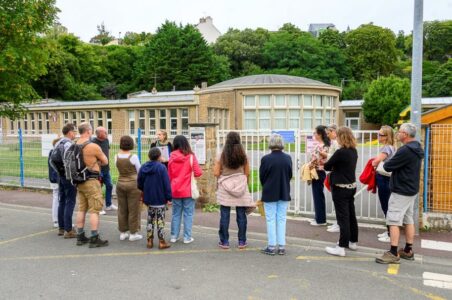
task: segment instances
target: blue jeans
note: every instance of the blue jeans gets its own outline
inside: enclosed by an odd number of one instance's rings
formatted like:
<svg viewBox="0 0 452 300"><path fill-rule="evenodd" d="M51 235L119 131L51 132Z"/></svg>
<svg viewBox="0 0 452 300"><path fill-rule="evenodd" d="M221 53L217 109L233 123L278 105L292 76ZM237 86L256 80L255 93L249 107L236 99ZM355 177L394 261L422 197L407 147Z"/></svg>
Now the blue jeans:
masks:
<svg viewBox="0 0 452 300"><path fill-rule="evenodd" d="M107 172L101 172L101 176L104 184L106 188L105 204L106 206L107 207L112 205L112 193L113 187L110 171L105 171Z"/></svg>
<svg viewBox="0 0 452 300"><path fill-rule="evenodd" d="M324 191L324 181L326 177L326 175L325 171L321 171L317 170L317 171L319 178L318 180L312 180L312 188L313 198L315 213L315 221L320 224L326 223L326 207Z"/></svg>
<svg viewBox="0 0 452 300"><path fill-rule="evenodd" d="M68 231L72 231L72 218L75 205L76 201L76 188L67 180L61 176L59 179L59 197L58 216L58 220L59 228Z"/></svg>
<svg viewBox="0 0 452 300"><path fill-rule="evenodd" d="M229 232L228 232L230 220L230 213L231 207L221 206L220 209L220 216L219 235L220 241L224 244L229 243ZM236 219L238 227L238 238L239 242L246 242L247 219L246 214L246 207L236 207Z"/></svg>
<svg viewBox="0 0 452 300"><path fill-rule="evenodd" d="M180 228L181 226L182 216L183 214L184 232L184 240L189 240L192 236L192 230L194 210L195 204L195 200L191 198L174 198L172 202L172 210L171 233L171 238L179 238Z"/></svg>
<svg viewBox="0 0 452 300"><path fill-rule="evenodd" d="M379 199L381 206L385 216L386 217L388 209L388 204L391 193L389 186L390 177L377 174L376 177L376 181Z"/></svg>
<svg viewBox="0 0 452 300"><path fill-rule="evenodd" d="M285 240L286 230L286 215L289 204L290 201L284 201L280 200L276 202L264 202L264 206L267 229L268 241L268 246L274 247L278 244L280 246L285 246L286 242Z"/></svg>

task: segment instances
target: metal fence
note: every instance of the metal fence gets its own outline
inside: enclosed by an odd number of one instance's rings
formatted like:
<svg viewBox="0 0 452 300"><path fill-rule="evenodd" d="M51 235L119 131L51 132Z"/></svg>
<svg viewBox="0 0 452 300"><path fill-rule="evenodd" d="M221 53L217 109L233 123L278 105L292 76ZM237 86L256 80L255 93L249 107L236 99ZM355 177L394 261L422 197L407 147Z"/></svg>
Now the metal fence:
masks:
<svg viewBox="0 0 452 300"><path fill-rule="evenodd" d="M47 162L49 146L48 143L57 135L41 135L37 136L27 135L23 135L20 129L17 135L3 135L0 130L0 185L6 185L27 187L50 188L50 184L48 180L48 167ZM137 129L135 135L131 135L135 140L135 147L132 152L138 156L142 162L147 161L147 156L152 142L155 141L155 136L145 135L142 134L143 130ZM109 134L110 146L110 157L112 160L114 156L119 150L119 141L121 136L130 134L129 130L111 130ZM111 163L111 173L113 182L116 182L118 175L117 169ZM171 131L169 136L170 140L177 132ZM181 134L188 135L184 130Z"/></svg>
<svg viewBox="0 0 452 300"><path fill-rule="evenodd" d="M424 212L452 213L452 124L436 124L426 128L425 139L426 154L424 162L424 187L423 185Z"/></svg>
<svg viewBox="0 0 452 300"><path fill-rule="evenodd" d="M296 214L305 215L309 216L314 214L314 208L312 196L311 186L301 180L300 169L303 164L307 163L309 158L306 150L307 144L307 140L312 137L313 130L294 130L288 131L280 132L286 140L290 140L286 144L284 151L292 157L293 167L293 178L291 182L291 196L292 200L289 207L289 211ZM269 130L239 130L242 140L243 146L245 147L250 163L251 174L250 179L250 189L255 200L260 199L261 195L261 187L259 181L259 167L261 158L266 154L270 152L268 149L268 139L272 132ZM384 216L377 195L362 189L364 186L358 181L357 191L362 191L355 197L355 202L357 218L361 221L384 221ZM368 160L377 155L380 147L378 140L378 131L353 131L358 143L358 162L356 172L356 176L358 179ZM217 136L217 152L221 151L221 148L224 144L226 136L230 130L219 130ZM327 209L327 215L331 217L334 216L333 206L330 193L325 189Z"/></svg>

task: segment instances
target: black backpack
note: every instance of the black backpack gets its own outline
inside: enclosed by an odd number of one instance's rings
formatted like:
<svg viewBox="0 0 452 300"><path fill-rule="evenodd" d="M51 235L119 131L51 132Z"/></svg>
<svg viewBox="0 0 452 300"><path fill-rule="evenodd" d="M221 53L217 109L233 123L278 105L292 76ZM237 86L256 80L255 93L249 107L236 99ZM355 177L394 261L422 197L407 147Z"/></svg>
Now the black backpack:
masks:
<svg viewBox="0 0 452 300"><path fill-rule="evenodd" d="M49 163L53 169L57 171L60 176L64 176L65 174L65 169L63 160L65 144L70 142L70 140L66 139L65 139L58 143L58 145L52 151L52 152L49 157Z"/></svg>
<svg viewBox="0 0 452 300"><path fill-rule="evenodd" d="M53 152L56 151L53 149L51 150L50 150L48 158L48 177L50 182L53 183L58 183L58 171L55 166L53 166L50 160L51 157Z"/></svg>
<svg viewBox="0 0 452 300"><path fill-rule="evenodd" d="M86 143L80 144L73 143L64 154L64 162L65 178L69 181L74 185L82 183L86 181L94 175L93 173L89 171L85 164L83 157L83 150L85 146L92 142L88 140Z"/></svg>

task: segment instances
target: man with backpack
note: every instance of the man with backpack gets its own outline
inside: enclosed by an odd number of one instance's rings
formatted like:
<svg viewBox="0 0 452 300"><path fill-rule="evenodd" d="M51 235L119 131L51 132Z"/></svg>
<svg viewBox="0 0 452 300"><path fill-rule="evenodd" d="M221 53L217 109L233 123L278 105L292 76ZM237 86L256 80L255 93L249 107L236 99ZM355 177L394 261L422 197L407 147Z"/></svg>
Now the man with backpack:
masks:
<svg viewBox="0 0 452 300"><path fill-rule="evenodd" d="M76 136L76 131L75 127L72 123L68 123L63 127L62 132L64 136L56 143L50 157L49 162L53 168L57 171L58 175L59 202L58 211L58 225L59 229L58 234L60 236L64 236L65 239L76 237L76 233L72 227L72 222L73 212L76 201L76 188L65 178L64 155L71 145Z"/></svg>
<svg viewBox="0 0 452 300"><path fill-rule="evenodd" d="M116 210L118 209L116 205L112 204L112 194L113 186L110 173L110 169L109 164L101 167L101 182L106 186L105 201L106 211L112 210ZM109 152L110 146L108 138L108 133L105 127L98 127L95 131L96 137L92 139L93 143L94 143L100 146L104 154L106 155L107 159L109 159ZM100 214L105 214L105 210L101 210Z"/></svg>
<svg viewBox="0 0 452 300"><path fill-rule="evenodd" d="M103 207L103 200L101 186L99 181L100 171L100 167L108 164L108 159L99 146L91 141L91 137L93 130L89 123L83 123L78 126L80 138L72 148L68 150L66 176L70 176L73 182L77 184L79 203L79 210L77 214L77 219L76 223L77 229L77 245L83 245L89 242L89 247L91 248L107 246L109 241L100 239L98 231L99 219L99 213ZM86 213L90 213L91 237L88 239L85 235L84 229Z"/></svg>

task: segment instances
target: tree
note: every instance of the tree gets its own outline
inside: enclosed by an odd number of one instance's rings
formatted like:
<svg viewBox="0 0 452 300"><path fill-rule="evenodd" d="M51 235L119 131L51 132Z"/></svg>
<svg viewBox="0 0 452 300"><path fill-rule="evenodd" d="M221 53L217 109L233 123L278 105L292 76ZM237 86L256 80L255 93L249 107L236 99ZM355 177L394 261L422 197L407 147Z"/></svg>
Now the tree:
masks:
<svg viewBox="0 0 452 300"><path fill-rule="evenodd" d="M436 60L442 62L448 61L446 60L452 57L452 20L445 21L440 21L424 22L424 46L425 58L431 60Z"/></svg>
<svg viewBox="0 0 452 300"><path fill-rule="evenodd" d="M31 82L46 72L45 65L48 59L48 54L46 50L46 42L39 35L47 30L55 21L58 10L55 5L55 0L37 0L33 1L11 0L0 0L0 116L7 116L12 119L18 118L23 110L23 103L31 101L39 97L31 84Z"/></svg>
<svg viewBox="0 0 452 300"><path fill-rule="evenodd" d="M241 31L236 29L229 29L227 33L219 37L215 44L213 46L214 50L217 55L223 55L229 59L230 63L231 72L233 76L241 76L249 74L249 70L254 69L263 65L263 46L268 40L270 35L268 31L264 29L259 28L255 30L247 29Z"/></svg>
<svg viewBox="0 0 452 300"><path fill-rule="evenodd" d="M342 99L350 100L354 100L363 99L364 95L367 91L369 87L369 83L365 81L360 82L356 81L352 81L352 82L346 84L343 88L343 90L341 96Z"/></svg>
<svg viewBox="0 0 452 300"><path fill-rule="evenodd" d="M401 79L393 75L386 77L381 77L371 83L368 90L364 95L363 113L366 122L385 125L392 125L397 122L400 112L410 103L410 83L408 79Z"/></svg>
<svg viewBox="0 0 452 300"><path fill-rule="evenodd" d="M138 46L139 45L141 46L146 44L152 37L153 36L149 33L143 32L139 33L131 32L126 32L121 42L124 45Z"/></svg>
<svg viewBox="0 0 452 300"><path fill-rule="evenodd" d="M428 78L428 82L424 86L426 92L429 97L433 97L452 96L452 58L445 63L439 67L435 73L434 73Z"/></svg>
<svg viewBox="0 0 452 300"><path fill-rule="evenodd" d="M346 45L344 38L345 35L334 29L328 29L321 32L319 37L319 41L323 44L328 46L332 46L341 49L345 49Z"/></svg>
<svg viewBox="0 0 452 300"><path fill-rule="evenodd" d="M371 80L383 76L387 76L391 74L395 67L397 59L397 50L395 46L395 35L391 30L379 27L371 24L363 25L348 33L345 38L347 45L346 51L349 65L350 65L355 79L360 80Z"/></svg>
<svg viewBox="0 0 452 300"><path fill-rule="evenodd" d="M98 34L90 39L90 43L97 44L105 45L114 40L114 36L112 36L110 32L106 29L104 24L102 21L101 25L97 25Z"/></svg>
<svg viewBox="0 0 452 300"><path fill-rule="evenodd" d="M152 89L154 76L157 76L157 90L171 90L174 86L179 89L193 89L194 85L199 85L203 82L215 83L219 81L218 75L213 69L218 67L218 63L223 63L223 60L215 60L213 52L197 29L193 25L179 26L172 22L166 21L157 31L153 37L145 47L143 51L143 61L139 63L138 67L137 78L138 86L142 89Z"/></svg>

